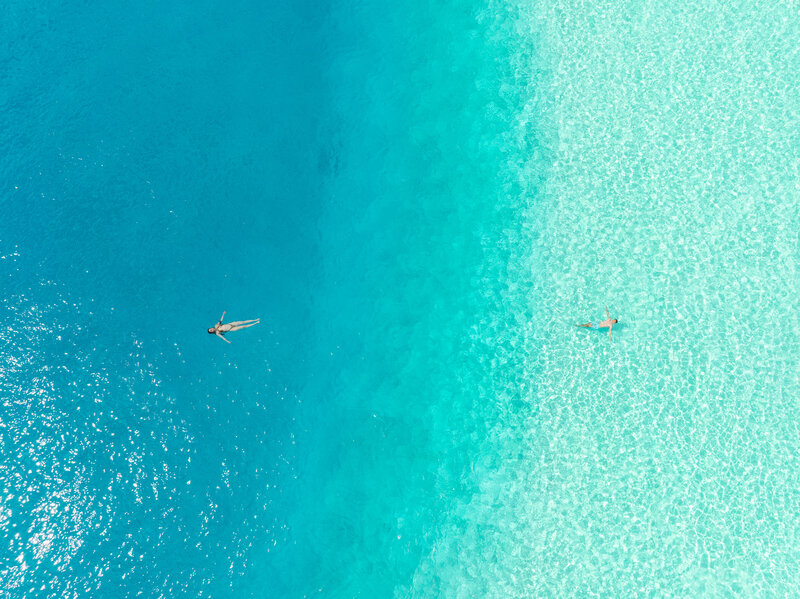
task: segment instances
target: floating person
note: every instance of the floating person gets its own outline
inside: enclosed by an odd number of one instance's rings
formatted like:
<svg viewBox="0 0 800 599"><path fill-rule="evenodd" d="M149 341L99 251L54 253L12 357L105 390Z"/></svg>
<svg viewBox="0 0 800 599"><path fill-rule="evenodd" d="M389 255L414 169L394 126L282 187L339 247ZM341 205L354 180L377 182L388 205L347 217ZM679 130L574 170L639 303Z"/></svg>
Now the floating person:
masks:
<svg viewBox="0 0 800 599"><path fill-rule="evenodd" d="M230 344L229 340L225 339L223 335L228 332L235 331L252 326L256 324L260 323L260 318L251 320L237 321L223 324L223 320L226 312L224 312L217 324L212 328L207 329L209 334L215 334L225 341Z"/></svg>
<svg viewBox="0 0 800 599"><path fill-rule="evenodd" d="M591 322L583 324L576 324L576 326L597 329L604 327L609 327L609 340L611 337L611 332L614 324L618 323L618 319L611 319L608 309L606 307L607 319L601 322Z"/></svg>

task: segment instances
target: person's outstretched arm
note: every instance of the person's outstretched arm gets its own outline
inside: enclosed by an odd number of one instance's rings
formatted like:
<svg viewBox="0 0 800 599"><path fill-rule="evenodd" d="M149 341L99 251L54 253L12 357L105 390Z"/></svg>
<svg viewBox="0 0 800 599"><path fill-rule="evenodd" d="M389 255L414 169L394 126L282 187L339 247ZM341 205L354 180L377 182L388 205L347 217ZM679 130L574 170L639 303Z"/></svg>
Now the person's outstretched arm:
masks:
<svg viewBox="0 0 800 599"><path fill-rule="evenodd" d="M224 337L223 335L218 332L217 331L216 335L223 340L230 344L231 342Z"/></svg>
<svg viewBox="0 0 800 599"><path fill-rule="evenodd" d="M613 323L609 325L609 339L611 339L611 334L613 327Z"/></svg>
<svg viewBox="0 0 800 599"><path fill-rule="evenodd" d="M222 324L226 311L224 311L218 323L218 324Z"/></svg>
<svg viewBox="0 0 800 599"><path fill-rule="evenodd" d="M610 318L610 316L608 308L606 307L607 318L611 319Z"/></svg>

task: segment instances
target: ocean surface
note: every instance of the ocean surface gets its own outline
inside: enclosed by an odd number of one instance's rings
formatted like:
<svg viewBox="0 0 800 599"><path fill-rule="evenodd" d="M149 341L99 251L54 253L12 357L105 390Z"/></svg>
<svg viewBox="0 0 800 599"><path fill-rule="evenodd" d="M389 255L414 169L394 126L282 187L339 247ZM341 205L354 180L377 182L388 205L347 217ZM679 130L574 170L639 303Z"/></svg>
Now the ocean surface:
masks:
<svg viewBox="0 0 800 599"><path fill-rule="evenodd" d="M186 1L119 3L9 0L0 11L0 595L7 597L403 598L412 597L768 597L800 594L800 67L800 16L796 2L734 1L527 2L498 0L288 2ZM205 332L226 311L226 320L261 318L261 325L228 335L230 346ZM608 334L573 325L604 318L606 309L621 322Z"/></svg>

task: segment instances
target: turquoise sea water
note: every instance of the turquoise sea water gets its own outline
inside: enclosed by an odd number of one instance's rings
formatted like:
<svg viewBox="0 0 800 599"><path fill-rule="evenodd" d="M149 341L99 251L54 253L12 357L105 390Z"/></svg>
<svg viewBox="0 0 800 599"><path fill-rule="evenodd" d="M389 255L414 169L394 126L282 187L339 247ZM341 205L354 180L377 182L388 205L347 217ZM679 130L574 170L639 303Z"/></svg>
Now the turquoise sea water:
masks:
<svg viewBox="0 0 800 599"><path fill-rule="evenodd" d="M408 2L400 3L145 3L129 8L52 2L6 4L0 24L0 199L0 276L4 282L0 415L0 588L10 597L347 597L788 596L798 593L800 481L798 286L798 32L797 7L750 0L736 3ZM204 333L226 309L228 319L263 318L260 326L230 335L231 346ZM573 325L602 317L606 307L621 321L612 336Z"/></svg>

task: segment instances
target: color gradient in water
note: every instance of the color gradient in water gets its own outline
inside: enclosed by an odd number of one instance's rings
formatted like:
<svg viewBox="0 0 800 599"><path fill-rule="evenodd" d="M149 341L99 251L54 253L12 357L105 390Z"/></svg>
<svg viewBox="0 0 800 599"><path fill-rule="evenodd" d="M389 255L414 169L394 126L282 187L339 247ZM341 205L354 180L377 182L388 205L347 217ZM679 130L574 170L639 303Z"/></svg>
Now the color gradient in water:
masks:
<svg viewBox="0 0 800 599"><path fill-rule="evenodd" d="M9 597L487 597L790 596L797 593L800 433L794 423L800 388L798 313L798 37L800 22L795 7L763 2L470 2L217 3L73 4L51 1L5 5L0 23L0 202L0 276L4 282L0 336L0 590ZM231 321L261 317L261 325L228 335L230 346L204 332L225 309ZM604 317L606 307L621 321L611 335L573 325Z"/></svg>

